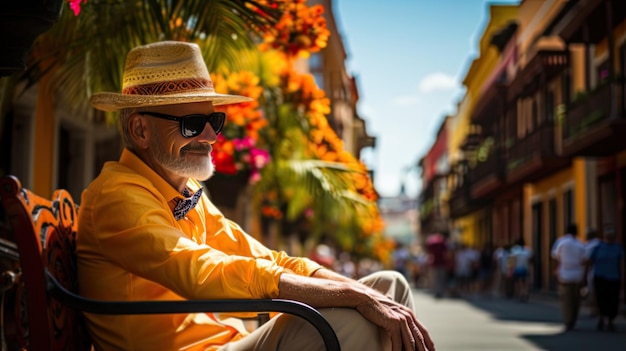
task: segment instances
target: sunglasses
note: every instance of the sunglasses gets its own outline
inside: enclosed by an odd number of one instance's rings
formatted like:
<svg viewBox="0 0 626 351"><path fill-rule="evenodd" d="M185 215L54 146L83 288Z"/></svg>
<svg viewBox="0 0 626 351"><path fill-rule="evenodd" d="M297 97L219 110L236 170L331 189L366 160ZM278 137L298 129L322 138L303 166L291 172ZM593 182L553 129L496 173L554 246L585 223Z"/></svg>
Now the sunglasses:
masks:
<svg viewBox="0 0 626 351"><path fill-rule="evenodd" d="M148 115L159 118L180 122L180 130L183 137L187 138L191 138L201 134L205 127L208 121L216 135L222 131L225 122L226 114L223 112L214 112L207 115L203 114L192 114L178 117L171 115L153 112L139 112L140 115Z"/></svg>

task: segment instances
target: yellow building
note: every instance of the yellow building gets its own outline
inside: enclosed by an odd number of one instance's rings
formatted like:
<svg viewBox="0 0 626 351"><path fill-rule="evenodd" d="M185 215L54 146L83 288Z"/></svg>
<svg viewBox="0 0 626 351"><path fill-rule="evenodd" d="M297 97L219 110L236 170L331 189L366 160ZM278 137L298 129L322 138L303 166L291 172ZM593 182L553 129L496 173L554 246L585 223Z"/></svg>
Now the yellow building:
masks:
<svg viewBox="0 0 626 351"><path fill-rule="evenodd" d="M492 224L491 213L492 203L487 199L478 199L471 193L474 181L470 175L470 170L475 167L479 142L482 137L483 126L475 123L473 114L477 103L485 92L485 87L490 86L494 80L493 73L500 61L501 54L498 48L492 44L492 39L496 37L516 19L518 11L518 5L490 5L489 10L489 19L482 34L479 44L478 58L474 59L463 81L466 88L466 93L459 103L449 141L449 151L452 174L450 181L452 192L450 196L450 214L452 218L452 238L476 247L491 242L491 232Z"/></svg>
<svg viewBox="0 0 626 351"><path fill-rule="evenodd" d="M624 73L626 69L626 4L607 0L551 0L547 1L521 1L515 21L491 34L489 43L499 50L494 64L481 44L480 57L475 60L465 80L468 92L459 106L459 133L464 133L465 164L458 168L468 170L449 201L454 218L456 212L455 225L463 230L463 240L470 242L481 242L481 233L491 231L484 239L501 247L521 238L534 250L533 284L535 289L555 289L549 249L568 224L576 223L583 241L587 230L596 229L601 233L613 229L626 243L626 209L621 204L626 196L626 145L623 141L626 129ZM480 60L485 61L487 79L480 74Z"/></svg>

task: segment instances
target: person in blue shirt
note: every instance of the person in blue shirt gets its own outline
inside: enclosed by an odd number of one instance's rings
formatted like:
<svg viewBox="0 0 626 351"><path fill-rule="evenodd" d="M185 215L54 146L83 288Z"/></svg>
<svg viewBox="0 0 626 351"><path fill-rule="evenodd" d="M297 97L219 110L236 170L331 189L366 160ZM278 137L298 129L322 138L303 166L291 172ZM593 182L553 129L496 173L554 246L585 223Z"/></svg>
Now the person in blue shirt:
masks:
<svg viewBox="0 0 626 351"><path fill-rule="evenodd" d="M616 232L611 228L605 228L603 240L591 251L587 264L587 267L593 266L594 272L594 277L593 282L596 295L598 311L598 315L597 330L604 330L606 321L606 326L609 331L615 331L614 320L618 313L620 292L624 255L624 251L620 244L616 241Z"/></svg>

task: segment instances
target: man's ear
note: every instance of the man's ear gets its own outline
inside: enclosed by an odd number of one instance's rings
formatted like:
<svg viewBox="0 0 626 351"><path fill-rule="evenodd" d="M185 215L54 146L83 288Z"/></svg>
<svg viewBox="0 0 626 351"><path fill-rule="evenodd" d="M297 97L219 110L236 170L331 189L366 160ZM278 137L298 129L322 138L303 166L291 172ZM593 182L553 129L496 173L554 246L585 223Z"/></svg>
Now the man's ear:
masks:
<svg viewBox="0 0 626 351"><path fill-rule="evenodd" d="M141 149L147 149L149 145L150 137L150 129L149 122L142 116L138 114L133 114L129 119L129 133L131 138L136 146Z"/></svg>

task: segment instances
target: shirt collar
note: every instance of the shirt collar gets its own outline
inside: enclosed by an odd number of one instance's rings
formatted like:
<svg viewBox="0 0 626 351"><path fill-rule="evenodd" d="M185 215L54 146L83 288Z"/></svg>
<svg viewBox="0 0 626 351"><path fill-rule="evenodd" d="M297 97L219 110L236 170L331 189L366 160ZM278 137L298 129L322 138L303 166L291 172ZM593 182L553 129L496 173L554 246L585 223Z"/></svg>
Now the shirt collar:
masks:
<svg viewBox="0 0 626 351"><path fill-rule="evenodd" d="M183 195L150 167L134 153L126 148L123 149L119 163L133 170L150 181L155 188L169 201L176 199L182 199ZM200 184L191 179L189 179L186 185L191 193L195 193L200 188Z"/></svg>

